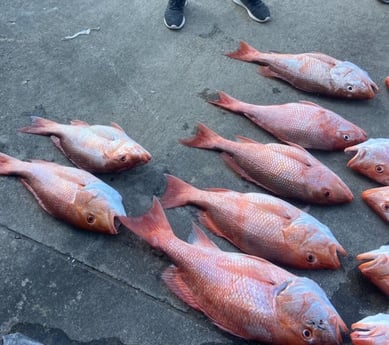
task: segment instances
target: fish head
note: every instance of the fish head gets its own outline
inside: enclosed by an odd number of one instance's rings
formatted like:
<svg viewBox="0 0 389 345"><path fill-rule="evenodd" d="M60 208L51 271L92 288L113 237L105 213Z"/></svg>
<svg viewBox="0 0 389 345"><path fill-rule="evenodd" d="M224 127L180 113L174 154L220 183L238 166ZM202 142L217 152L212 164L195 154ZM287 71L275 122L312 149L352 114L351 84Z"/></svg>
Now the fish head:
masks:
<svg viewBox="0 0 389 345"><path fill-rule="evenodd" d="M151 154L140 145L134 142L130 141L122 141L115 149L110 152L105 154L107 157L107 165L110 171L122 171L133 168L133 167L146 164L150 161L152 157Z"/></svg>
<svg viewBox="0 0 389 345"><path fill-rule="evenodd" d="M362 199L383 219L387 222L389 222L389 187L380 187L378 188L374 188L363 191L361 195Z"/></svg>
<svg viewBox="0 0 389 345"><path fill-rule="evenodd" d="M378 249L357 255L357 260L364 262L359 265L359 270L384 292L385 294L389 295L389 246L382 246Z"/></svg>
<svg viewBox="0 0 389 345"><path fill-rule="evenodd" d="M367 135L365 131L359 127L351 123L346 123L341 125L337 130L334 137L334 149L338 149L340 150L350 146L358 144L367 141Z"/></svg>
<svg viewBox="0 0 389 345"><path fill-rule="evenodd" d="M357 99L372 99L379 90L379 89L376 83L369 77L368 73L356 65L348 61L342 61L334 66L331 70L332 85L334 89L336 95L341 97Z"/></svg>
<svg viewBox="0 0 389 345"><path fill-rule="evenodd" d="M275 298L277 318L281 325L277 341L281 344L305 344L338 345L342 343L342 332L347 332L347 327L327 297L325 293L312 279L297 277L278 286L275 290Z"/></svg>
<svg viewBox="0 0 389 345"><path fill-rule="evenodd" d="M352 331L350 335L353 345L386 345L389 337L389 315L387 314L380 313L375 315L367 317L351 325Z"/></svg>
<svg viewBox="0 0 389 345"><path fill-rule="evenodd" d="M348 187L336 174L326 167L321 164L318 164L310 169L309 173L306 177L309 182L308 185L311 187L306 191L309 196L311 200L315 200L316 203L321 204L329 205L350 202L353 200L353 195L351 191Z"/></svg>
<svg viewBox="0 0 389 345"><path fill-rule="evenodd" d="M389 141L386 139L369 139L368 141L360 144L348 147L345 150L346 153L351 152L356 152L353 158L351 158L347 164L348 167L382 184L389 185L389 162L388 158L389 152Z"/></svg>
<svg viewBox="0 0 389 345"><path fill-rule="evenodd" d="M341 265L338 257L338 253L344 256L347 254L343 247L338 242L328 227L320 222L315 218L304 212L302 212L299 217L293 220L287 228L282 231L286 243L288 243L288 247L285 253L289 262L293 262L295 267L303 269L338 269Z"/></svg>
<svg viewBox="0 0 389 345"><path fill-rule="evenodd" d="M74 223L79 227L90 231L114 235L118 233L120 222L117 217L126 215L120 194L103 182L96 182L86 186L78 192L74 201Z"/></svg>

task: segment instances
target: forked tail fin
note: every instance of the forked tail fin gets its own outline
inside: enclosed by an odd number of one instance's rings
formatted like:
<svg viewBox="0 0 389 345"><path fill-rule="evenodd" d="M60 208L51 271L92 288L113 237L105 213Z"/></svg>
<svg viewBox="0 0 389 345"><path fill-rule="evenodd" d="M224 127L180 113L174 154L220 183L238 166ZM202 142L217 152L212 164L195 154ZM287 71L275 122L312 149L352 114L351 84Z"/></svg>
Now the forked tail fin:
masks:
<svg viewBox="0 0 389 345"><path fill-rule="evenodd" d="M224 92L220 91L218 94L219 98L217 100L213 100L207 101L210 103L218 106L225 109L235 112L241 112L241 107L240 105L242 102L236 99Z"/></svg>
<svg viewBox="0 0 389 345"><path fill-rule="evenodd" d="M192 147L208 149L216 149L219 147L219 143L226 139L224 139L200 122L197 126L197 132L195 136L188 138L179 140L181 143L187 146Z"/></svg>
<svg viewBox="0 0 389 345"><path fill-rule="evenodd" d="M43 135L47 136L52 135L55 130L55 126L59 124L55 122L50 120L35 116L31 116L32 123L31 126L29 126L18 129L19 132L21 132L33 134Z"/></svg>
<svg viewBox="0 0 389 345"><path fill-rule="evenodd" d="M193 195L198 189L194 187L180 179L176 177L171 175L165 174L167 181L167 186L165 192L161 198L160 201L164 209L172 208L182 206L189 204L191 199Z"/></svg>
<svg viewBox="0 0 389 345"><path fill-rule="evenodd" d="M239 60L251 62L258 61L259 55L260 57L261 52L252 47L244 41L240 41L240 45L238 49L238 50L225 54L227 56L231 58L237 59Z"/></svg>
<svg viewBox="0 0 389 345"><path fill-rule="evenodd" d="M123 225L138 236L145 240L147 242L153 247L157 249L164 250L164 243L170 238L175 237L175 236L168 221L161 205L156 197L154 196L152 208L144 215L137 217L131 217L119 216L118 218Z"/></svg>
<svg viewBox="0 0 389 345"><path fill-rule="evenodd" d="M17 175L18 166L21 162L21 161L13 157L7 155L3 153L0 153L0 175Z"/></svg>

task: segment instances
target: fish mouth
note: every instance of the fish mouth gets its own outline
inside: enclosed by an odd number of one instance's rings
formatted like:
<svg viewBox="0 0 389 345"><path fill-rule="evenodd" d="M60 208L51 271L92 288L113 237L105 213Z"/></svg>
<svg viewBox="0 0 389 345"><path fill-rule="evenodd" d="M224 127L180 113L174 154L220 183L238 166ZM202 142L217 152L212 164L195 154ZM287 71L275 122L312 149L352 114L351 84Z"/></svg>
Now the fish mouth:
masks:
<svg viewBox="0 0 389 345"><path fill-rule="evenodd" d="M356 145L352 146L345 148L344 152L348 153L351 152L356 152L356 154L348 161L347 166L348 167L352 169L359 163L357 162L361 160L364 158L366 154L366 150L360 149L361 148L357 146L359 145Z"/></svg>
<svg viewBox="0 0 389 345"><path fill-rule="evenodd" d="M384 332L380 332L378 328L373 324L369 324L362 322L364 321L361 321L351 324L352 332L350 335L351 341L352 339L353 344L357 345L361 344L373 344L374 342L373 338L376 337L384 337L385 333Z"/></svg>
<svg viewBox="0 0 389 345"><path fill-rule="evenodd" d="M117 235L119 231L118 230L121 224L121 223L118 217L120 215L112 214L111 219L109 231L109 234L113 235Z"/></svg>

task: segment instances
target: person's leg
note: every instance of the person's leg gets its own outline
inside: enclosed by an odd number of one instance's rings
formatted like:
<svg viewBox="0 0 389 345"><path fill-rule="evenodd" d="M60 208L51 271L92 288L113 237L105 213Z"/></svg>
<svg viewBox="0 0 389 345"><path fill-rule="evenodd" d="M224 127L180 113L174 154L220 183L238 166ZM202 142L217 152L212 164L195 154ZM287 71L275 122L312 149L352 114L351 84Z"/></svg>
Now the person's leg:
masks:
<svg viewBox="0 0 389 345"><path fill-rule="evenodd" d="M164 18L164 22L166 26L170 29L174 30L178 30L182 28L183 27L185 23L184 8L187 2L187 0L169 0L165 11Z"/></svg>
<svg viewBox="0 0 389 345"><path fill-rule="evenodd" d="M245 8L250 17L254 20L258 22L265 22L269 20L270 18L270 12L268 8L264 2L260 0L233 0L233 2Z"/></svg>

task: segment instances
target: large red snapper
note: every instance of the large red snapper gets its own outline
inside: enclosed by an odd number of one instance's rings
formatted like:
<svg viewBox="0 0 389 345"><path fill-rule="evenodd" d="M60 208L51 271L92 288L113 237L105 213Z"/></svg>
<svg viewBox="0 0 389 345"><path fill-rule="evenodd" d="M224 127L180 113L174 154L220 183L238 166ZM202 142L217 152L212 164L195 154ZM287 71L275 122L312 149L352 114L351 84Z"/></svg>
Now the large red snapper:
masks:
<svg viewBox="0 0 389 345"><path fill-rule="evenodd" d="M381 187L369 189L362 192L361 196L364 201L383 219L387 222L389 222L389 186L384 186L386 187Z"/></svg>
<svg viewBox="0 0 389 345"><path fill-rule="evenodd" d="M263 259L239 253L230 253L220 250L199 228L195 228L189 244L175 236L158 201L155 197L152 209L144 216L133 218L119 217L122 224L155 248L162 251L174 262L162 275L163 280L176 295L193 308L202 312L212 320L221 329L240 337L278 345L294 345L319 344L333 345L342 343L341 331L347 331L346 326L320 287L310 279L298 277L278 267Z"/></svg>
<svg viewBox="0 0 389 345"><path fill-rule="evenodd" d="M350 335L353 345L385 345L389 344L389 315L387 314L380 313L375 315L367 317L351 325L352 331Z"/></svg>
<svg viewBox="0 0 389 345"><path fill-rule="evenodd" d="M271 105L263 106L246 103L236 99L223 92L219 92L219 98L208 102L234 112L241 113L262 128L269 132L281 141L294 143L306 148L325 150L342 150L346 147L360 143L368 139L365 131L337 114L314 103L306 101L301 101L298 103L290 103L279 105Z"/></svg>
<svg viewBox="0 0 389 345"><path fill-rule="evenodd" d="M139 165L145 164L151 159L151 155L140 145L130 138L120 126L115 123L111 123L111 126L95 125L90 125L84 121L76 120L71 121L71 125L61 124L54 121L46 119L40 117L32 116L32 125L18 130L22 132L41 135L50 136L56 147L74 164L78 167L94 173L104 173L121 171L132 168Z"/></svg>
<svg viewBox="0 0 389 345"><path fill-rule="evenodd" d="M280 199L269 195L258 193L241 193L229 190L214 188L202 190L196 188L174 176L166 175L167 181L167 187L161 199L161 203L164 208L171 208L190 204L200 207L199 218L200 222L215 234L228 240L239 248L245 253L258 256L274 262L302 269L319 269L326 268L335 269L341 266L336 252L346 255L345 251L335 238L329 228L307 213Z"/></svg>
<svg viewBox="0 0 389 345"><path fill-rule="evenodd" d="M297 145L293 146L273 143L269 144L262 144L243 137L237 137L240 142L231 141L223 138L202 124L198 124L198 131L194 137L180 140L182 144L192 147L224 151L221 155L224 161L237 173L243 178L264 188L279 196L298 199L308 202L323 204L334 204L351 202L353 198L352 192L338 176L304 149Z"/></svg>
<svg viewBox="0 0 389 345"><path fill-rule="evenodd" d="M381 290L384 294L389 295L389 246L382 246L378 249L357 255L357 260L364 262L359 265L359 270L374 284Z"/></svg>
<svg viewBox="0 0 389 345"><path fill-rule="evenodd" d="M0 175L17 175L22 183L34 196L41 207L51 215L75 226L86 230L110 234L117 234L118 221L115 217L126 215L122 202L122 198L118 192L91 174L83 170L75 168L62 166L54 163L38 160L33 160L30 162L21 161L0 152Z"/></svg>
<svg viewBox="0 0 389 345"><path fill-rule="evenodd" d="M385 138L371 138L365 142L346 148L344 152L356 152L355 156L346 165L355 171L356 171L372 179L377 182L385 185L389 185L389 139Z"/></svg>
<svg viewBox="0 0 389 345"><path fill-rule="evenodd" d="M366 72L351 62L338 60L330 56L320 53L315 52L299 54L291 54L269 53L261 52L252 47L241 40L239 50L225 55L235 59L263 64L259 70L262 75L266 77L272 77L281 79L289 83L295 87L304 91L317 93L344 98L367 99L373 98L379 89Z"/></svg>

